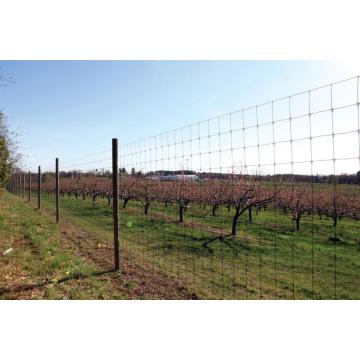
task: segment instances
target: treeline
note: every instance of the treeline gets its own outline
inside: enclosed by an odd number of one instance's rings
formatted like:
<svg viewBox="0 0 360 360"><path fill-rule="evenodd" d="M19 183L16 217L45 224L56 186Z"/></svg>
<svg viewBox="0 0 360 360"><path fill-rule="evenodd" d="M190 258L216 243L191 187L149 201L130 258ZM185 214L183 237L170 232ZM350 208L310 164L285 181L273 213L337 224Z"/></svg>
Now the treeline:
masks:
<svg viewBox="0 0 360 360"><path fill-rule="evenodd" d="M346 174L330 175L314 175L292 174L259 175L242 175L209 172L199 172L188 170L178 170L174 171L166 170L152 171L144 173L133 168L130 173L124 168L119 168L119 175L130 175L139 178L175 175L197 175L199 179L203 180L210 179L220 179L224 180L238 178L246 178L251 179L255 178L259 180L277 183L304 183L333 184L333 183L337 184L360 185L360 171L353 174ZM67 178L82 176L97 176L110 177L112 173L110 169L95 169L91 171L83 171L77 170L60 172L60 177ZM47 176L51 176L50 172Z"/></svg>
<svg viewBox="0 0 360 360"><path fill-rule="evenodd" d="M360 185L360 170L355 174L344 174L332 175L313 175L287 174L281 174L261 176L262 179L265 180L277 182L285 182L308 183L331 184L333 184L335 179L335 184Z"/></svg>

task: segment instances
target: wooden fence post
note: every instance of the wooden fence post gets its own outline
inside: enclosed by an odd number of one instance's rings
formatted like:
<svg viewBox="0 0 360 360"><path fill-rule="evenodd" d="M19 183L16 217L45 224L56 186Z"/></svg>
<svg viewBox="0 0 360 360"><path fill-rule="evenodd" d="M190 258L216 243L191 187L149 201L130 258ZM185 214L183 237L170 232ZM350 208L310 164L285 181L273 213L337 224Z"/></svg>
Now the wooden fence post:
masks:
<svg viewBox="0 0 360 360"><path fill-rule="evenodd" d="M114 244L114 268L116 272L120 269L119 248L119 206L118 173L118 140L114 138L112 141L112 178L113 200L113 222Z"/></svg>
<svg viewBox="0 0 360 360"><path fill-rule="evenodd" d="M18 197L22 197L22 175L21 172L18 176Z"/></svg>
<svg viewBox="0 0 360 360"><path fill-rule="evenodd" d="M56 222L59 223L60 219L59 202L59 160L60 159L56 158L56 165L55 163L56 171Z"/></svg>
<svg viewBox="0 0 360 360"><path fill-rule="evenodd" d="M25 193L26 195L26 174L24 171L23 175L23 179L22 184L23 182L22 186L23 184L22 195L23 199L25 200L26 196Z"/></svg>
<svg viewBox="0 0 360 360"><path fill-rule="evenodd" d="M41 168L42 167L38 166L38 177L37 181L38 179L37 188L37 195L38 205L37 207L40 211L41 205Z"/></svg>
<svg viewBox="0 0 360 360"><path fill-rule="evenodd" d="M28 174L28 202L31 203L31 171L29 171Z"/></svg>

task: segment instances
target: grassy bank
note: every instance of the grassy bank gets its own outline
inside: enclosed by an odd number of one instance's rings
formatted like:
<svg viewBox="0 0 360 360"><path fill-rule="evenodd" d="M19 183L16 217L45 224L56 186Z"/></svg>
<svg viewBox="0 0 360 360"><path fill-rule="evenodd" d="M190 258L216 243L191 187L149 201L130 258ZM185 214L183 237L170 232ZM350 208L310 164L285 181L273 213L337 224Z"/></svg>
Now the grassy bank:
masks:
<svg viewBox="0 0 360 360"><path fill-rule="evenodd" d="M113 275L107 274L90 261L74 254L71 250L66 248L67 241L54 222L22 201L3 191L0 191L0 254L9 249L13 249L8 254L0 256L1 269L0 282L0 299L91 299L124 298L123 294L116 292L111 283Z"/></svg>

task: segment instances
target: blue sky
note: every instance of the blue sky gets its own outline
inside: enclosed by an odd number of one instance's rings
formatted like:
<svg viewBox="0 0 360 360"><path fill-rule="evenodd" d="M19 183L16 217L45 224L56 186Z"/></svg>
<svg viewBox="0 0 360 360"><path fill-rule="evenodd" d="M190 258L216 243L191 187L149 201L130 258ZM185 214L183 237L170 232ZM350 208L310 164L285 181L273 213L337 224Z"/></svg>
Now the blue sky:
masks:
<svg viewBox="0 0 360 360"><path fill-rule="evenodd" d="M68 160L88 154L110 149L111 138L117 137L120 143L124 144L181 126L292 94L358 74L357 68L349 63L314 61L47 61L0 61L0 72L15 79L17 83L4 87L0 87L0 106L10 118L10 125L14 128L19 127L24 134L21 140L27 168L33 169L39 164L47 165L52 163L55 157Z"/></svg>

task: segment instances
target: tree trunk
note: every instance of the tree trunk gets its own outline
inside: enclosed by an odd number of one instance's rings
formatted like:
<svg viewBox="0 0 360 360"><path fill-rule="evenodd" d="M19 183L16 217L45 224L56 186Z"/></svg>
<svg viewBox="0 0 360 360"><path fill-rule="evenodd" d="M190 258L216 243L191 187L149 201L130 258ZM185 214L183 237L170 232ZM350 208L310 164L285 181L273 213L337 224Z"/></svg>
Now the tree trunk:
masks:
<svg viewBox="0 0 360 360"><path fill-rule="evenodd" d="M218 207L218 205L213 205L212 208L212 216L216 216L216 211Z"/></svg>
<svg viewBox="0 0 360 360"><path fill-rule="evenodd" d="M337 215L334 215L333 218L333 227L336 227L337 226L337 222L338 218Z"/></svg>
<svg viewBox="0 0 360 360"><path fill-rule="evenodd" d="M144 214L147 215L148 214L148 210L150 206L150 203L146 203L144 207Z"/></svg>
<svg viewBox="0 0 360 360"><path fill-rule="evenodd" d="M183 222L183 212L184 208L181 204L179 207L179 222Z"/></svg>
<svg viewBox="0 0 360 360"><path fill-rule="evenodd" d="M129 199L125 199L123 203L123 209L125 209L128 201L129 201Z"/></svg>
<svg viewBox="0 0 360 360"><path fill-rule="evenodd" d="M251 222L252 222L252 208L253 207L249 206L248 211L248 221Z"/></svg>
<svg viewBox="0 0 360 360"><path fill-rule="evenodd" d="M232 235L236 235L236 228L238 219L240 215L240 208L238 207L236 207L236 210L233 218L232 225Z"/></svg>
<svg viewBox="0 0 360 360"><path fill-rule="evenodd" d="M319 220L322 220L322 215L320 211L318 211Z"/></svg>
<svg viewBox="0 0 360 360"><path fill-rule="evenodd" d="M300 222L301 216L297 216L296 219L296 230L299 231L300 229Z"/></svg>

